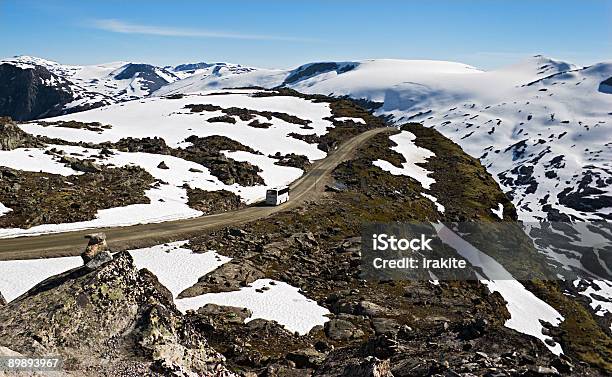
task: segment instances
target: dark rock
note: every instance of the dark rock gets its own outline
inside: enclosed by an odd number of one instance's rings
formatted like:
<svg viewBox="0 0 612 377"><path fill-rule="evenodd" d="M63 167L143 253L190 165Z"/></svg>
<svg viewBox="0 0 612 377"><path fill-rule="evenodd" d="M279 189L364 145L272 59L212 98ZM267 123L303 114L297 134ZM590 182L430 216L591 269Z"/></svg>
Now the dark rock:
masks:
<svg viewBox="0 0 612 377"><path fill-rule="evenodd" d="M29 147L36 146L35 138L21 130L9 117L0 117L0 150L11 150L22 147Z"/></svg>
<svg viewBox="0 0 612 377"><path fill-rule="evenodd" d="M399 348L398 342L395 338L384 335L380 335L376 337L368 339L368 340L362 347L362 353L368 356L374 356L381 359L386 359L391 357L397 353Z"/></svg>
<svg viewBox="0 0 612 377"><path fill-rule="evenodd" d="M206 305L198 309L197 313L223 322L240 324L244 323L246 319L252 316L252 311L246 308L242 308L230 306L224 306L213 304L206 304Z"/></svg>
<svg viewBox="0 0 612 377"><path fill-rule="evenodd" d="M286 358L294 363L297 368L315 368L321 365L325 359L325 355L315 349L311 348L301 349L302 350L293 351L287 354Z"/></svg>
<svg viewBox="0 0 612 377"><path fill-rule="evenodd" d="M236 124L236 119L232 116L224 115L220 116L218 116L212 117L207 119L207 122L212 123L218 123L216 122L224 123Z"/></svg>
<svg viewBox="0 0 612 377"><path fill-rule="evenodd" d="M52 73L44 67L38 66L31 68L23 69L11 64L0 64L0 116L9 116L14 119L20 121L30 120L43 117L49 117L62 114L63 107L74 100L74 94L68 81ZM46 85L51 81L56 85Z"/></svg>
<svg viewBox="0 0 612 377"><path fill-rule="evenodd" d="M487 330L489 323L486 319L480 318L475 319L469 319L463 322L457 330L459 333L459 337L464 340L468 340L475 339L484 335Z"/></svg>
<svg viewBox="0 0 612 377"><path fill-rule="evenodd" d="M109 251L104 250L104 251L97 252L89 261L85 263L85 267L91 270L94 270L98 268L104 264L110 262L113 258Z"/></svg>
<svg viewBox="0 0 612 377"><path fill-rule="evenodd" d="M379 360L374 357L367 357L360 363L356 365L350 365L345 368L342 377L393 377L393 374L391 373L391 369L389 360Z"/></svg>
<svg viewBox="0 0 612 377"><path fill-rule="evenodd" d="M259 279L265 277L262 271L256 267L253 263L242 261L238 261L232 260L204 276L193 286L185 290L179 294L179 298L192 297L206 293L217 292L226 292L238 290Z"/></svg>
<svg viewBox="0 0 612 377"><path fill-rule="evenodd" d="M190 207L200 211L205 215L213 214L215 213L233 211L242 208L246 206L239 196L227 190L209 191L187 187L188 203Z"/></svg>
<svg viewBox="0 0 612 377"><path fill-rule="evenodd" d="M169 82L165 77L173 77L173 73L165 69L146 64L140 64L130 63L125 65L121 71L115 75L115 79L120 80L133 79L138 78L141 88L149 93L151 93L156 90L169 83ZM161 70L165 76L162 76L157 73Z"/></svg>
<svg viewBox="0 0 612 377"><path fill-rule="evenodd" d="M0 306L3 306L7 304L7 302L5 298L4 297L0 291Z"/></svg>
<svg viewBox="0 0 612 377"><path fill-rule="evenodd" d="M60 162L68 166L74 170L86 173L99 173L102 169L98 165L91 161L78 159L73 157L63 156L60 160Z"/></svg>
<svg viewBox="0 0 612 377"><path fill-rule="evenodd" d="M559 372L564 373L570 373L574 370L574 365L568 360L566 356L562 355L560 356L555 358L551 364L551 366L558 370Z"/></svg>
<svg viewBox="0 0 612 377"><path fill-rule="evenodd" d="M324 329L327 337L333 340L345 340L359 337L363 336L363 332L356 327L352 322L346 320L340 319L333 319L325 323Z"/></svg>
<svg viewBox="0 0 612 377"><path fill-rule="evenodd" d="M374 329L376 335L394 335L398 333L400 328L400 324L396 320L388 318L372 318L372 326Z"/></svg>
<svg viewBox="0 0 612 377"><path fill-rule="evenodd" d="M161 169L168 170L169 168L165 162L166 161L161 161L157 166L158 169Z"/></svg>

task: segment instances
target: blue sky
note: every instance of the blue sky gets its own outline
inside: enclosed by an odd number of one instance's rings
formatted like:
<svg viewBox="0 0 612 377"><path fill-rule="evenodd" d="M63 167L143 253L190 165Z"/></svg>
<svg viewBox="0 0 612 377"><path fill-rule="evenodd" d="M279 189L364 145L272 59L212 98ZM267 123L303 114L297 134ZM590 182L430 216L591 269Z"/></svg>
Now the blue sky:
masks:
<svg viewBox="0 0 612 377"><path fill-rule="evenodd" d="M313 61L379 58L432 59L460 61L483 68L492 68L515 62L524 57L538 53L585 65L604 60L612 61L612 1L608 0L448 0L360 1L356 0L262 1L233 0L229 1L30 1L0 0L0 56L33 55L72 64L90 64L121 60L146 62L163 65L200 61L225 61L264 67L286 68Z"/></svg>

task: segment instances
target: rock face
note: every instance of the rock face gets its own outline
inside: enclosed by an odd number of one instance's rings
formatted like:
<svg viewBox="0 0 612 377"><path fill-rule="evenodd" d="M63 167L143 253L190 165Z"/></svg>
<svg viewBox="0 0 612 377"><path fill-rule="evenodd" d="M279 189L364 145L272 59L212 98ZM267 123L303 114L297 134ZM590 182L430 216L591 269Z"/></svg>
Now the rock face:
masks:
<svg viewBox="0 0 612 377"><path fill-rule="evenodd" d="M60 115L64 106L74 100L69 84L66 80L50 72L45 68L41 66L25 69L9 64L0 64L0 116L8 116L20 121Z"/></svg>
<svg viewBox="0 0 612 377"><path fill-rule="evenodd" d="M170 82L159 74L162 73L165 77L174 76L171 72L148 64L137 64L131 63L126 65L122 71L115 76L115 79L120 80L133 79L138 78L140 81L141 88L146 90L150 93L169 83Z"/></svg>
<svg viewBox="0 0 612 377"><path fill-rule="evenodd" d="M6 300L0 291L0 306L3 306L7 304Z"/></svg>
<svg viewBox="0 0 612 377"><path fill-rule="evenodd" d="M147 270L137 270L129 253L119 253L109 262L92 271L82 266L45 280L19 299L0 308L0 344L10 345L11 349L24 354L57 354L63 356L65 369L69 371L78 371L78 375L178 375L232 376L222 365L225 358L208 346L207 340L195 330L174 306L171 293Z"/></svg>

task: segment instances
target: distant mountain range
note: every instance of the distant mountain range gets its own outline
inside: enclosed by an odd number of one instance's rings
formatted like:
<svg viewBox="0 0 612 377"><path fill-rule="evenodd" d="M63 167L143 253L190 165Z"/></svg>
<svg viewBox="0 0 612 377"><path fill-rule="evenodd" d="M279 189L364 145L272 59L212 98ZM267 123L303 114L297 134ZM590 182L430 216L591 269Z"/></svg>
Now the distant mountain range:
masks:
<svg viewBox="0 0 612 377"><path fill-rule="evenodd" d="M483 71L465 64L439 61L405 60L378 60L310 63L291 70L271 70L226 63L197 63L166 67L122 62L90 66L69 66L34 57L21 56L0 61L0 114L24 121L80 111L144 97L196 93L207 90L255 86L269 88L284 86L305 93L350 97L395 123L418 122L436 129L462 146L465 151L481 160L512 199L522 220L593 220L612 219L612 63L603 63L582 67L537 55L515 65L492 71Z"/></svg>

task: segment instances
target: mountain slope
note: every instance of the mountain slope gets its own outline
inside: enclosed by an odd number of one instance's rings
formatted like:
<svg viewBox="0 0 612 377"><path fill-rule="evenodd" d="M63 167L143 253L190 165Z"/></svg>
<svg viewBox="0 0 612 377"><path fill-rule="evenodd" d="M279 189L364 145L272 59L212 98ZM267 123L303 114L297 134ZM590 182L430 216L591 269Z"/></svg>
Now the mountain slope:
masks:
<svg viewBox="0 0 612 377"><path fill-rule="evenodd" d="M64 65L43 59L26 56L19 56L12 58L1 60L0 81L0 101L4 99L5 103L0 102L0 114L19 120L29 120L86 110L123 101L145 97L168 83L178 80L178 76L165 69L147 64L126 63L122 62L89 66L80 66Z"/></svg>
<svg viewBox="0 0 612 377"><path fill-rule="evenodd" d="M612 119L612 97L609 93L612 65L604 63L584 68L540 56L536 56L517 64L494 71L484 71L459 63L428 61L377 60L357 62L335 62L307 64L291 71L269 73L265 70L256 70L243 75L231 74L213 78L209 75L197 75L162 88L159 93L197 92L219 86L230 87L250 85L265 86L284 85L305 93L316 93L335 96L349 96L365 103L397 124L414 121L438 129L484 163L516 203L521 220L610 219L612 215L612 195L609 188L612 177L610 171L612 130L606 126Z"/></svg>

